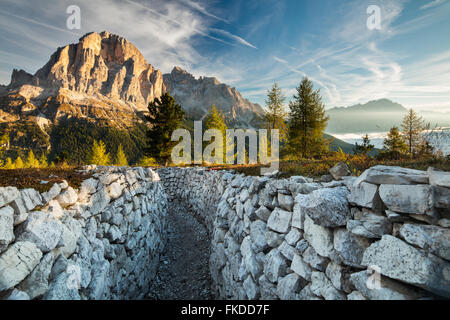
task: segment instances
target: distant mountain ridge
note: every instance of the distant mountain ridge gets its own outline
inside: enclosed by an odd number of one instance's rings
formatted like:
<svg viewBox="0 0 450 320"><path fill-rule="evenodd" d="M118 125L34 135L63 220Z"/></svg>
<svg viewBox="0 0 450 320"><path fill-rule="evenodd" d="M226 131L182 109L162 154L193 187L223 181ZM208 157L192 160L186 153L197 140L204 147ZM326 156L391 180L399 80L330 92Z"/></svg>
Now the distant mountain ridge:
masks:
<svg viewBox="0 0 450 320"><path fill-rule="evenodd" d="M370 101L364 104L358 104L347 107L335 107L327 110L328 113L339 112L359 112L363 111L368 112L406 112L407 110L405 107L398 103L392 101L388 99L381 99L377 100Z"/></svg>

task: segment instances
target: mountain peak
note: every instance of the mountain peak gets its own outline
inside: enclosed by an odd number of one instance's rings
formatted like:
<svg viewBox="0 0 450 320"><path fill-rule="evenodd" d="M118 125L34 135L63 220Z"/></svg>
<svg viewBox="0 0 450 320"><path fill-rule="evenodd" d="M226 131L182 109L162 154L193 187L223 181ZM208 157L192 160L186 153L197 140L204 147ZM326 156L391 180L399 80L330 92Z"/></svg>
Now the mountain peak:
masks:
<svg viewBox="0 0 450 320"><path fill-rule="evenodd" d="M400 104L392 101L386 98L381 98L383 99L373 100L368 102L364 104L358 104L347 107L337 107L329 109L328 112L342 111L349 112L403 112L408 110Z"/></svg>

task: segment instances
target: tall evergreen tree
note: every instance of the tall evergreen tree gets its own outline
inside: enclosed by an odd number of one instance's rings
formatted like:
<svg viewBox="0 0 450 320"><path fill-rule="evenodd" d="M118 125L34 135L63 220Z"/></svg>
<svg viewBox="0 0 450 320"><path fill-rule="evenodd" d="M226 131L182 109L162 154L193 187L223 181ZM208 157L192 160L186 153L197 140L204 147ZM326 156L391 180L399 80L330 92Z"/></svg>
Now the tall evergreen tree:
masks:
<svg viewBox="0 0 450 320"><path fill-rule="evenodd" d="M46 157L45 153L42 153L40 158L39 159L39 167L42 168L46 168L48 167L48 163L47 156Z"/></svg>
<svg viewBox="0 0 450 320"><path fill-rule="evenodd" d="M11 158L9 157L8 157L5 162L3 166L3 169L13 169L15 168Z"/></svg>
<svg viewBox="0 0 450 320"><path fill-rule="evenodd" d="M172 133L181 126L184 116L184 112L181 107L169 93L166 93L149 104L148 108L149 114L146 118L151 126L147 133L147 146L145 150L145 155L154 158L158 161L163 162L167 165L171 155L172 149L176 146L178 142L172 142L171 139Z"/></svg>
<svg viewBox="0 0 450 320"><path fill-rule="evenodd" d="M288 135L289 139L288 146L290 154L295 155L299 152L303 158L322 154L328 150L328 142L323 136L327 124L328 118L325 114L325 109L319 91L313 89L313 83L305 76L297 89L297 92L294 96L294 101L290 102L289 127Z"/></svg>
<svg viewBox="0 0 450 320"><path fill-rule="evenodd" d="M98 141L94 141L91 151L91 153L88 159L89 164L102 165L109 165L110 163L110 157L109 153L107 153L105 144L101 141L97 142Z"/></svg>
<svg viewBox="0 0 450 320"><path fill-rule="evenodd" d="M416 113L413 109L409 109L407 114L405 116L401 125L402 129L402 134L408 146L408 151L410 156L413 157L416 152L418 147L422 142L422 131L424 130L425 126L423 118Z"/></svg>
<svg viewBox="0 0 450 320"><path fill-rule="evenodd" d="M367 134L361 138L363 139L361 146L357 143L355 143L354 152L356 154L363 154L367 155L373 150L375 146L372 143L371 145L369 137Z"/></svg>
<svg viewBox="0 0 450 320"><path fill-rule="evenodd" d="M399 127L392 127L387 135L387 137L384 141L384 145L382 155L397 159L408 152L408 147L405 141L398 128Z"/></svg>
<svg viewBox="0 0 450 320"><path fill-rule="evenodd" d="M118 148L115 160L115 165L120 166L128 166L128 161L125 154L123 150L122 144L120 144Z"/></svg>
<svg viewBox="0 0 450 320"><path fill-rule="evenodd" d="M267 97L265 101L267 109L265 116L265 120L267 125L267 129L278 129L279 131L280 140L282 141L286 140L287 136L287 127L286 120L287 114L284 109L284 103L286 99L277 83L273 83L275 84L267 92Z"/></svg>
<svg viewBox="0 0 450 320"><path fill-rule="evenodd" d="M217 109L215 105L213 105L211 109L209 111L204 120L205 126L205 131L209 129L215 129L219 130L222 134L223 140L223 161L226 161L226 131L228 128L225 122L225 117L222 112ZM204 148L207 144L209 143L204 143Z"/></svg>

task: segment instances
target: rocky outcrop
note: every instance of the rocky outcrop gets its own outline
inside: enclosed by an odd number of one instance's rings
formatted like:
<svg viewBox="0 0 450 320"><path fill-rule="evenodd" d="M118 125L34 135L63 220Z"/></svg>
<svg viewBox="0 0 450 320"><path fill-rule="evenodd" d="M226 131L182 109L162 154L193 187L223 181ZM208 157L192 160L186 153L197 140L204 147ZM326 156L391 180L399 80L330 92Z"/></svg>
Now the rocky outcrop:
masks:
<svg viewBox="0 0 450 320"><path fill-rule="evenodd" d="M249 100L243 98L241 94L234 88L232 88L225 84L221 83L215 78L205 77L201 77L197 79L191 74L179 67L175 67L170 74L164 74L164 82L166 89L188 113L194 119L199 120L206 114L213 105L223 112L231 126L244 127L255 127L260 121L259 117L265 113L260 105L251 103Z"/></svg>

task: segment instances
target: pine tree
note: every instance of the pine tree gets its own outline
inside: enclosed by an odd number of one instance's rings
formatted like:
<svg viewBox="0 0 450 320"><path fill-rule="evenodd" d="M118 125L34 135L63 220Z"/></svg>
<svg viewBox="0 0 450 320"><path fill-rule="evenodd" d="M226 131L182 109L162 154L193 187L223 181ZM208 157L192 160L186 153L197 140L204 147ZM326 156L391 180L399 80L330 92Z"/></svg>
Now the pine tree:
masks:
<svg viewBox="0 0 450 320"><path fill-rule="evenodd" d="M5 162L3 168L4 169L13 169L15 168L11 158L9 157L8 157Z"/></svg>
<svg viewBox="0 0 450 320"><path fill-rule="evenodd" d="M305 76L297 89L297 94L294 95L294 101L290 102L289 127L288 134L289 140L288 145L289 153L295 156L299 152L303 158L322 154L328 151L328 142L323 136L327 123L328 119L325 115L325 111L319 91L313 89L313 83Z"/></svg>
<svg viewBox="0 0 450 320"><path fill-rule="evenodd" d="M20 156L18 156L15 161L14 164L14 168L16 169L20 169L24 168L24 163Z"/></svg>
<svg viewBox="0 0 450 320"><path fill-rule="evenodd" d="M128 166L128 161L124 152L123 149L122 145L120 144L118 148L117 155L116 153L115 165L123 167L124 166Z"/></svg>
<svg viewBox="0 0 450 320"><path fill-rule="evenodd" d="M409 109L407 114L405 116L401 125L402 129L402 134L407 144L410 157L413 157L416 152L419 145L421 144L422 140L421 134L425 127L424 123L423 118L416 113L413 109Z"/></svg>
<svg viewBox="0 0 450 320"><path fill-rule="evenodd" d="M106 152L106 148L105 144L101 141L97 142L98 141L94 141L91 151L91 154L88 161L90 164L103 165L108 165L110 162L110 158L109 153Z"/></svg>
<svg viewBox="0 0 450 320"><path fill-rule="evenodd" d="M26 162L25 163L25 168L39 168L39 162L36 158L32 150L29 150Z"/></svg>
<svg viewBox="0 0 450 320"><path fill-rule="evenodd" d="M222 134L223 140L223 160L225 163L226 159L226 131L228 128L225 122L225 117L222 112L217 109L215 105L213 105L206 116L204 121L205 123L205 131L211 129L215 129L219 130ZM204 143L204 147L209 144L208 143Z"/></svg>
<svg viewBox="0 0 450 320"><path fill-rule="evenodd" d="M171 141L172 133L181 126L184 118L184 112L181 107L168 92L148 105L149 114L145 119L150 123L151 127L147 133L147 146L145 149L145 155L154 158L158 161L167 164L171 156L172 149L179 143Z"/></svg>
<svg viewBox="0 0 450 320"><path fill-rule="evenodd" d="M47 168L48 166L47 155L46 157L45 153L42 153L40 158L39 159L39 167L42 168Z"/></svg>
<svg viewBox="0 0 450 320"><path fill-rule="evenodd" d="M370 143L370 140L368 135L367 134L361 138L363 139L361 146L357 143L355 143L354 152L356 154L363 154L368 155L375 147L374 145Z"/></svg>
<svg viewBox="0 0 450 320"><path fill-rule="evenodd" d="M287 114L284 109L284 102L286 99L277 83L275 83L272 88L267 91L267 97L265 101L267 109L265 116L265 120L267 125L267 129L279 129L279 136L281 141L286 140L287 136L287 127L286 120Z"/></svg>
<svg viewBox="0 0 450 320"><path fill-rule="evenodd" d="M384 141L384 145L383 149L382 156L387 156L391 158L399 159L400 157L408 152L408 147L398 128L399 127L392 127L387 135L387 137Z"/></svg>

